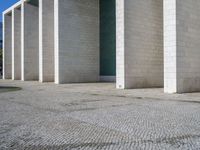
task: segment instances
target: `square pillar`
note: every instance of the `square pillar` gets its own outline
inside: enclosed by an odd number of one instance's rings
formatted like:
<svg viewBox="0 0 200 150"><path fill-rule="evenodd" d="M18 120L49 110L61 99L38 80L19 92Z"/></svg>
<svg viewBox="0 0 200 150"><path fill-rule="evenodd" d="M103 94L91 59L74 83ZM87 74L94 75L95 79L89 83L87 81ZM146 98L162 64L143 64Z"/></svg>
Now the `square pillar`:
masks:
<svg viewBox="0 0 200 150"><path fill-rule="evenodd" d="M22 56L21 55L22 61L22 80L26 81L29 80L39 80L39 11L38 7L35 6L25 2L23 2L22 5L22 12L21 25L22 29L21 38Z"/></svg>
<svg viewBox="0 0 200 150"><path fill-rule="evenodd" d="M195 92L199 92L200 90L200 50L199 52L200 44L200 32L199 28L200 24L200 19L199 15L200 15L199 9L200 1L176 0L169 0L164 2L164 31L165 35L164 36L165 70L165 87L164 89L166 93L176 93Z"/></svg>
<svg viewBox="0 0 200 150"><path fill-rule="evenodd" d="M53 82L54 80L54 0L40 0L39 3L39 81L42 82Z"/></svg>
<svg viewBox="0 0 200 150"><path fill-rule="evenodd" d="M167 0L169 1L164 1L164 91L167 93L176 93L177 91L177 76L176 78L177 72L177 48L176 43L177 45L176 38L176 0Z"/></svg>
<svg viewBox="0 0 200 150"><path fill-rule="evenodd" d="M116 0L116 21L117 33L116 38L117 46L116 50L117 60L117 88L123 89L126 88L142 88L163 87L164 78L163 74L163 1L161 0Z"/></svg>
<svg viewBox="0 0 200 150"><path fill-rule="evenodd" d="M14 8L12 11L12 23L13 21L12 28L12 63L13 61L12 66L12 79L15 80L21 80L21 9L20 7L18 8Z"/></svg>
<svg viewBox="0 0 200 150"><path fill-rule="evenodd" d="M55 12L55 57L55 83L67 83L88 82L92 82L99 81L99 64L100 66L99 59L99 0L86 0L82 1L78 0L55 0L54 6Z"/></svg>
<svg viewBox="0 0 200 150"><path fill-rule="evenodd" d="M3 79L11 79L12 77L12 12L8 12L10 13L3 14Z"/></svg>

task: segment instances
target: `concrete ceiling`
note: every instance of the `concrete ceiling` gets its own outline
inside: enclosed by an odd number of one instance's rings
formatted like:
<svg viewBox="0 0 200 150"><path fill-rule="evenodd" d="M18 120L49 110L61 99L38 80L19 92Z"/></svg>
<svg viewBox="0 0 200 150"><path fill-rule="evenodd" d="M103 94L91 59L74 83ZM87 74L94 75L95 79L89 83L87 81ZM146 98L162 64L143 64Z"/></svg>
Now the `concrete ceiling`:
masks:
<svg viewBox="0 0 200 150"><path fill-rule="evenodd" d="M27 2L35 6L39 6L39 0L27 0Z"/></svg>

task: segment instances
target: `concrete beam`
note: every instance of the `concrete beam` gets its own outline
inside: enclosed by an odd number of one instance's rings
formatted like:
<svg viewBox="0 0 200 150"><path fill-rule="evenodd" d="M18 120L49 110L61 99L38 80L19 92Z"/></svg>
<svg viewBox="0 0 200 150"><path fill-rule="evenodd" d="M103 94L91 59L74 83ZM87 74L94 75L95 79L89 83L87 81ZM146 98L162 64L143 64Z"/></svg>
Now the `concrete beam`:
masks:
<svg viewBox="0 0 200 150"><path fill-rule="evenodd" d="M3 79L11 79L12 77L12 11L10 12L4 13L3 16Z"/></svg>
<svg viewBox="0 0 200 150"><path fill-rule="evenodd" d="M92 82L99 81L99 0L86 0L82 1L78 0L55 0L54 8L55 10L55 83L61 83Z"/></svg>
<svg viewBox="0 0 200 150"><path fill-rule="evenodd" d="M39 81L42 82L54 82L54 69L55 65L54 64L54 0L40 0L39 3Z"/></svg>
<svg viewBox="0 0 200 150"><path fill-rule="evenodd" d="M21 80L21 7L19 8L14 8L12 11L12 23L13 21L12 28L12 63L13 61L12 66L12 79L15 80Z"/></svg>
<svg viewBox="0 0 200 150"><path fill-rule="evenodd" d="M127 88L142 88L163 87L163 79L164 81L163 72L163 2L160 0L142 0L144 1L136 0L116 0L117 14L116 12L117 18L117 51L117 87L122 89Z"/></svg>
<svg viewBox="0 0 200 150"><path fill-rule="evenodd" d="M20 1L16 3L7 9L3 12L3 15L8 14L11 12L12 12L13 9L20 7L21 3L25 0L20 0Z"/></svg>
<svg viewBox="0 0 200 150"><path fill-rule="evenodd" d="M22 9L21 26L22 26L21 35L22 41L21 39L22 54L21 59L22 57L22 80L26 81L29 80L39 80L39 11L38 7L36 7L32 5L25 2L24 3L23 1L21 11Z"/></svg>

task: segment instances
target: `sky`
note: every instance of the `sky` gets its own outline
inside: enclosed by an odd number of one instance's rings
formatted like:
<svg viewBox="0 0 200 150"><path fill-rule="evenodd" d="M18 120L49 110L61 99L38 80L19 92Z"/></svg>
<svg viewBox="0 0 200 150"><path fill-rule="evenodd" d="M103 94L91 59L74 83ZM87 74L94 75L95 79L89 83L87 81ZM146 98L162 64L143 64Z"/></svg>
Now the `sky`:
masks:
<svg viewBox="0 0 200 150"><path fill-rule="evenodd" d="M14 4L20 0L0 0L0 22L2 22L2 12Z"/></svg>

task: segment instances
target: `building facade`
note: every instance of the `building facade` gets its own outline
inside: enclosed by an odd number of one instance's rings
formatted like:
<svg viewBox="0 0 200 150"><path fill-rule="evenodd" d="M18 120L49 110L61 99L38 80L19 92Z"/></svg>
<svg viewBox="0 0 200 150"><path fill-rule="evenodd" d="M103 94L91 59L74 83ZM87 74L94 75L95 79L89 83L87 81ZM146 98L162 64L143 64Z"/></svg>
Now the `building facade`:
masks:
<svg viewBox="0 0 200 150"><path fill-rule="evenodd" d="M120 89L137 88L147 88L164 87L165 93L179 93L200 91L200 50L198 28L200 21L198 9L200 2L193 0L168 0L166 1L160 0L86 0L82 1L78 0L22 0L3 13L3 77L5 79L22 80L24 81L37 80L41 82L54 82L58 84L69 83L96 82L102 81L107 82L116 82L116 87Z"/></svg>

